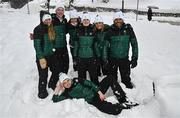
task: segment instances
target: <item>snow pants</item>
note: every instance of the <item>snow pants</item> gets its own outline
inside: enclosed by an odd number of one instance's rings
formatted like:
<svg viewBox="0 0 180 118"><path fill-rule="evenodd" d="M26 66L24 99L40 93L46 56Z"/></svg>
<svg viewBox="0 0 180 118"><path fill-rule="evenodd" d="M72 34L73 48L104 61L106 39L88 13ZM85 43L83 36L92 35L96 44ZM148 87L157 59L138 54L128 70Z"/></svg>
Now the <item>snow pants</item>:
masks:
<svg viewBox="0 0 180 118"><path fill-rule="evenodd" d="M115 96L116 96L119 102L121 103L125 102L126 95L125 93L119 84L114 78L112 78L114 77L109 75L100 82L100 86L99 86L102 93L105 94L109 87L111 87ZM121 113L122 109L118 103L117 104L113 104L110 102L105 101L101 101L98 95L98 93L94 98L92 103L91 104L101 111L105 113L112 114L112 115L116 115L120 113Z"/></svg>
<svg viewBox="0 0 180 118"><path fill-rule="evenodd" d="M60 72L66 73L67 75L69 68L69 57L67 47L63 47L65 48L60 48L56 49L55 54L58 60Z"/></svg>
<svg viewBox="0 0 180 118"><path fill-rule="evenodd" d="M94 84L99 85L98 77L97 72L97 70L96 59L92 58L80 58L78 62L78 78L88 78L86 77L86 73L88 70L90 77L90 79Z"/></svg>
<svg viewBox="0 0 180 118"><path fill-rule="evenodd" d="M97 65L97 72L98 76L105 75L109 74L108 73L108 70L104 68L104 65L103 60L99 59L99 61ZM101 72L102 70L102 74Z"/></svg>
<svg viewBox="0 0 180 118"><path fill-rule="evenodd" d="M129 83L130 84L131 84L130 71L130 61L127 59L116 59L112 58L110 59L109 60L109 64L110 68L109 70L109 74L113 75L113 76L117 81L118 75L117 77L118 72L118 68L119 69L121 77L121 82L125 84L127 87Z"/></svg>
<svg viewBox="0 0 180 118"><path fill-rule="evenodd" d="M38 89L39 93L47 92L46 88L47 84L48 74L48 69L52 72L49 82L48 87L54 89L56 86L56 84L59 79L59 70L57 62L57 57L56 59L55 55L50 55L52 56L45 57L46 61L47 61L47 65L48 67L44 69L41 68L40 65L38 58L36 61L38 70L39 78Z"/></svg>

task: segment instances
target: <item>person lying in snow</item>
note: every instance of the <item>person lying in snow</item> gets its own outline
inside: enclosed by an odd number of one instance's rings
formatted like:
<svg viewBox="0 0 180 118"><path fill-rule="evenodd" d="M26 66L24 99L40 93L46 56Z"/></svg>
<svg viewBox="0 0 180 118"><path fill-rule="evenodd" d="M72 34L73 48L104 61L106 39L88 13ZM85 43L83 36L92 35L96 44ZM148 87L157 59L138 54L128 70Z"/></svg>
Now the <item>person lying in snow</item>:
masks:
<svg viewBox="0 0 180 118"><path fill-rule="evenodd" d="M64 73L60 73L59 77L59 81L56 88L55 89L54 94L52 99L54 103L61 101L65 99L71 99L75 98L78 99L83 98L90 104L94 106L101 111L108 114L117 115L124 109L130 109L133 105L128 105L126 99L126 94L116 80L115 82L113 78L111 75L110 75L104 78L100 83L99 87L94 84L94 83L90 81L85 79L73 78L73 79L69 77ZM114 94L119 102L120 103L113 104L110 102L105 101L105 94L109 87L111 87L113 91ZM133 104L135 105L133 106L137 105L138 104Z"/></svg>

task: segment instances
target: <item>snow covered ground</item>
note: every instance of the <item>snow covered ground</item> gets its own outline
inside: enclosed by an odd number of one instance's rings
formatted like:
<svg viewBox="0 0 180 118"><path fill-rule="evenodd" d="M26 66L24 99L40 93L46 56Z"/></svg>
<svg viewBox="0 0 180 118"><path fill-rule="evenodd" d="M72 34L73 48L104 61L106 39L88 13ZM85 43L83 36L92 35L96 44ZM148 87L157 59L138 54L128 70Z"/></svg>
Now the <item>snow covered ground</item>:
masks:
<svg viewBox="0 0 180 118"><path fill-rule="evenodd" d="M51 99L52 95L52 91L49 90L49 95L47 99L43 100L38 100L37 95L38 75L35 63L35 54L33 46L33 42L29 39L29 34L39 22L39 17L37 12L29 15L24 13L26 11L3 9L0 8L0 22L1 26L0 31L0 94L0 118L61 118L59 117L68 118L77 118L75 117L84 118L129 118L179 118L180 116L179 108L180 104L180 61L180 50L179 46L180 42L179 38L180 30L180 26L171 25L167 23L160 23L156 21L150 22L147 21L145 16L140 16L137 22L135 20L135 15L132 13L125 14L126 22L129 22L133 27L138 39L139 47L139 54L138 67L132 70L132 75L131 73L132 80L136 87L135 89L131 90L126 89L123 84L121 84L130 99L138 101L142 104L130 110L123 110L122 113L117 116L108 115L101 112L92 106L88 105L83 99L77 100L67 100L57 103L52 103ZM100 13L103 17L105 23L110 24L112 23L112 17L113 13L107 13L104 12ZM110 96L110 91L106 99L113 102L116 102L114 96ZM156 87L156 92L155 97L153 97L152 82L154 82ZM71 66L69 74L72 76L77 75L72 72L72 63L69 65ZM172 21L179 21L179 18L168 18ZM93 19L96 13L91 13ZM68 19L68 12L65 13Z"/></svg>

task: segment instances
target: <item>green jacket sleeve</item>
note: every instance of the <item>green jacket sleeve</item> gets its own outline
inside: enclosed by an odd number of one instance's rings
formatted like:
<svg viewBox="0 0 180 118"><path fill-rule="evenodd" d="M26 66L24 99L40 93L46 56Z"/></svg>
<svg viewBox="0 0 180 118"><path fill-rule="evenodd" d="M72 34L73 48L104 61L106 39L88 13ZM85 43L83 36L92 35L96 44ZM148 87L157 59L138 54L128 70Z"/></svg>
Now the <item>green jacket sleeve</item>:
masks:
<svg viewBox="0 0 180 118"><path fill-rule="evenodd" d="M138 44L137 39L134 32L132 27L130 25L130 41L132 48L132 55L131 59L138 59Z"/></svg>
<svg viewBox="0 0 180 118"><path fill-rule="evenodd" d="M100 51L98 47L97 37L95 36L94 48L95 54L97 58L100 58Z"/></svg>
<svg viewBox="0 0 180 118"><path fill-rule="evenodd" d="M102 54L103 52L102 57L103 61L107 61L108 60L108 56L109 46L109 41L105 40L104 43L103 50Z"/></svg>
<svg viewBox="0 0 180 118"><path fill-rule="evenodd" d="M103 51L102 57L104 61L108 60L108 56L110 44L109 42L110 36L110 32L107 32L105 36L104 42Z"/></svg>
<svg viewBox="0 0 180 118"><path fill-rule="evenodd" d="M52 99L54 103L57 102L61 101L65 99L67 99L63 94L63 93L60 95L53 95L53 98Z"/></svg>
<svg viewBox="0 0 180 118"><path fill-rule="evenodd" d="M78 41L76 40L75 39L74 44L73 57L78 57L78 48L79 44L78 46Z"/></svg>
<svg viewBox="0 0 180 118"><path fill-rule="evenodd" d="M42 49L42 42L43 38L41 29L38 27L37 26L34 30L34 46L36 53L36 55L38 59L44 58L43 52Z"/></svg>
<svg viewBox="0 0 180 118"><path fill-rule="evenodd" d="M98 92L100 90L97 85L96 85L92 82L88 80L84 80L84 85L90 87L91 88L96 92Z"/></svg>

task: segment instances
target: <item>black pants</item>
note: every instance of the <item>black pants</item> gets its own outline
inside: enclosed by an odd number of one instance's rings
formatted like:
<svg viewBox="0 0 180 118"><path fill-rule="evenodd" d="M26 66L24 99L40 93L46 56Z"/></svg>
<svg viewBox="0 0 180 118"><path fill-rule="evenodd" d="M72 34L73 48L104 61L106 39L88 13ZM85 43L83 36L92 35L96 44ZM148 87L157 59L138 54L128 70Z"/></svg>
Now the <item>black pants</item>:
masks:
<svg viewBox="0 0 180 118"><path fill-rule="evenodd" d="M101 70L102 72L103 75L107 75L108 74L108 70L104 68L104 65L103 60L99 59L98 58L99 61L97 67L97 72L98 76L101 76Z"/></svg>
<svg viewBox="0 0 180 118"><path fill-rule="evenodd" d="M61 72L66 73L67 75L69 68L69 57L67 47L63 48L60 48L56 49L55 54L57 56L59 64L58 63L60 71Z"/></svg>
<svg viewBox="0 0 180 118"><path fill-rule="evenodd" d="M125 93L119 84L114 78L112 78L114 77L109 75L100 82L100 89L103 94L105 94L109 87L111 87L115 96L116 96L119 102L124 102L125 98L126 98L126 94ZM118 103L117 104L113 104L110 102L105 101L101 101L98 95L98 93L94 98L93 103L92 101L92 106L93 104L96 108L105 113L116 115L120 113L121 113L122 109Z"/></svg>
<svg viewBox="0 0 180 118"><path fill-rule="evenodd" d="M99 85L98 77L97 72L96 60L93 58L84 59L80 58L78 64L78 78L86 78L86 71L88 71L90 76L90 79L94 84Z"/></svg>
<svg viewBox="0 0 180 118"><path fill-rule="evenodd" d="M120 72L121 78L121 82L125 84L126 85L127 85L131 82L130 73L130 63L128 59L112 59L112 57L109 61L109 67L110 65L109 73L113 75L113 76L117 81L118 67Z"/></svg>
<svg viewBox="0 0 180 118"><path fill-rule="evenodd" d="M53 55L50 56L45 58L47 62L47 65L48 67L44 69L41 68L38 58L36 61L38 70L39 78L38 89L39 93L47 92L46 90L48 75L48 70L49 68L52 73L49 81L48 87L49 87L53 89L55 88L56 84L59 79L58 75L59 73L59 69L57 65L57 58Z"/></svg>

